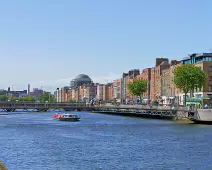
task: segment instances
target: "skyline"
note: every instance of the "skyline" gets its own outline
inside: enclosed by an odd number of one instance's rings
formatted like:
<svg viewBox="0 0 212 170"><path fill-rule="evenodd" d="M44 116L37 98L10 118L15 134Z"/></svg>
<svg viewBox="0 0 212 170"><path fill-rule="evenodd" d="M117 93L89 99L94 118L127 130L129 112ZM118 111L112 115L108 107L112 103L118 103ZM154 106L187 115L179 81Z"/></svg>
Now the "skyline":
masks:
<svg viewBox="0 0 212 170"><path fill-rule="evenodd" d="M115 1L110 0L100 2L96 0L86 1L70 1L66 0L60 1L53 1L47 0L44 2L40 0L34 1L30 1L24 0L11 2L4 0L0 2L0 15L2 16L0 46L0 60L3 61L0 68L1 74L1 79L0 88L6 88L13 85L16 90L23 89L27 89L27 84L31 84L31 87L38 87L42 86L44 90L53 92L56 88L68 85L75 76L82 73L89 75L93 81L103 83L115 79L120 78L122 73L132 69L143 69L154 66L155 58L159 57L180 60L191 53L209 52L212 47L211 23L209 23L212 12L209 8L212 4L209 0L192 2L194 1L189 0L185 2L183 0L173 1L163 0L159 2L154 0L144 1L134 0L133 2L128 0L123 1L119 0Z"/></svg>

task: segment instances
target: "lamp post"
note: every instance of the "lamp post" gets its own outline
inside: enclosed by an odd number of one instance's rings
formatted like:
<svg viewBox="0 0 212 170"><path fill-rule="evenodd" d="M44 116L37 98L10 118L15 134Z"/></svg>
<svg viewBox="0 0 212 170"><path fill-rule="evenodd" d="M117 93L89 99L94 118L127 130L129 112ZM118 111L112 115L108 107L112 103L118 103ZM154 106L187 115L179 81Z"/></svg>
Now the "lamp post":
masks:
<svg viewBox="0 0 212 170"><path fill-rule="evenodd" d="M49 101L48 101L50 104L50 92L49 95Z"/></svg>

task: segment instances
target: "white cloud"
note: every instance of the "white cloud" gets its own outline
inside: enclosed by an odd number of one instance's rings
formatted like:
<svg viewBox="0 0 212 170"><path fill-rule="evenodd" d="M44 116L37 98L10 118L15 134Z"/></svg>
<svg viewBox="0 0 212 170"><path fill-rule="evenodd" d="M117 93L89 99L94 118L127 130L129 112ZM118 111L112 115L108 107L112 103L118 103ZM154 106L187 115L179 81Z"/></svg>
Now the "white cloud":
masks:
<svg viewBox="0 0 212 170"><path fill-rule="evenodd" d="M112 73L108 74L110 75L98 77L93 77L92 80L96 83L103 83L104 84L112 82L117 79L120 78L120 75Z"/></svg>

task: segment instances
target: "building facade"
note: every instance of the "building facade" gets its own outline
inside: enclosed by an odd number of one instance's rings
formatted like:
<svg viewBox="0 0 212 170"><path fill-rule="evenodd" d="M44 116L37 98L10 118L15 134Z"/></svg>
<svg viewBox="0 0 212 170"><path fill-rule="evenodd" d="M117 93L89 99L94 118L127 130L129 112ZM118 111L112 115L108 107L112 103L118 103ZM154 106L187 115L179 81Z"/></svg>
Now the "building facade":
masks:
<svg viewBox="0 0 212 170"><path fill-rule="evenodd" d="M212 53L193 53L195 54L191 54L187 57L182 60L182 64L193 64L196 66L201 68L206 74L206 84L202 87L204 88L199 89L195 89L193 93L193 94L188 93L187 95L189 96L191 95L195 97L210 97L211 99L212 93ZM181 93L179 93L179 99L181 104L183 103L185 94Z"/></svg>

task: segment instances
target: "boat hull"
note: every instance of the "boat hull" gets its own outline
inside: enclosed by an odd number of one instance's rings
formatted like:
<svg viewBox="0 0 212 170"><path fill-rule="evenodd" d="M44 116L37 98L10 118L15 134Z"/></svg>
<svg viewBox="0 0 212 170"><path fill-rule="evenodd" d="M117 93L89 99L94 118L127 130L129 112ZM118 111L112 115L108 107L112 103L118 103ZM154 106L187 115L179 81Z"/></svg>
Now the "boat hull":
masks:
<svg viewBox="0 0 212 170"><path fill-rule="evenodd" d="M58 118L59 121L68 121L75 122L80 120L80 118Z"/></svg>

